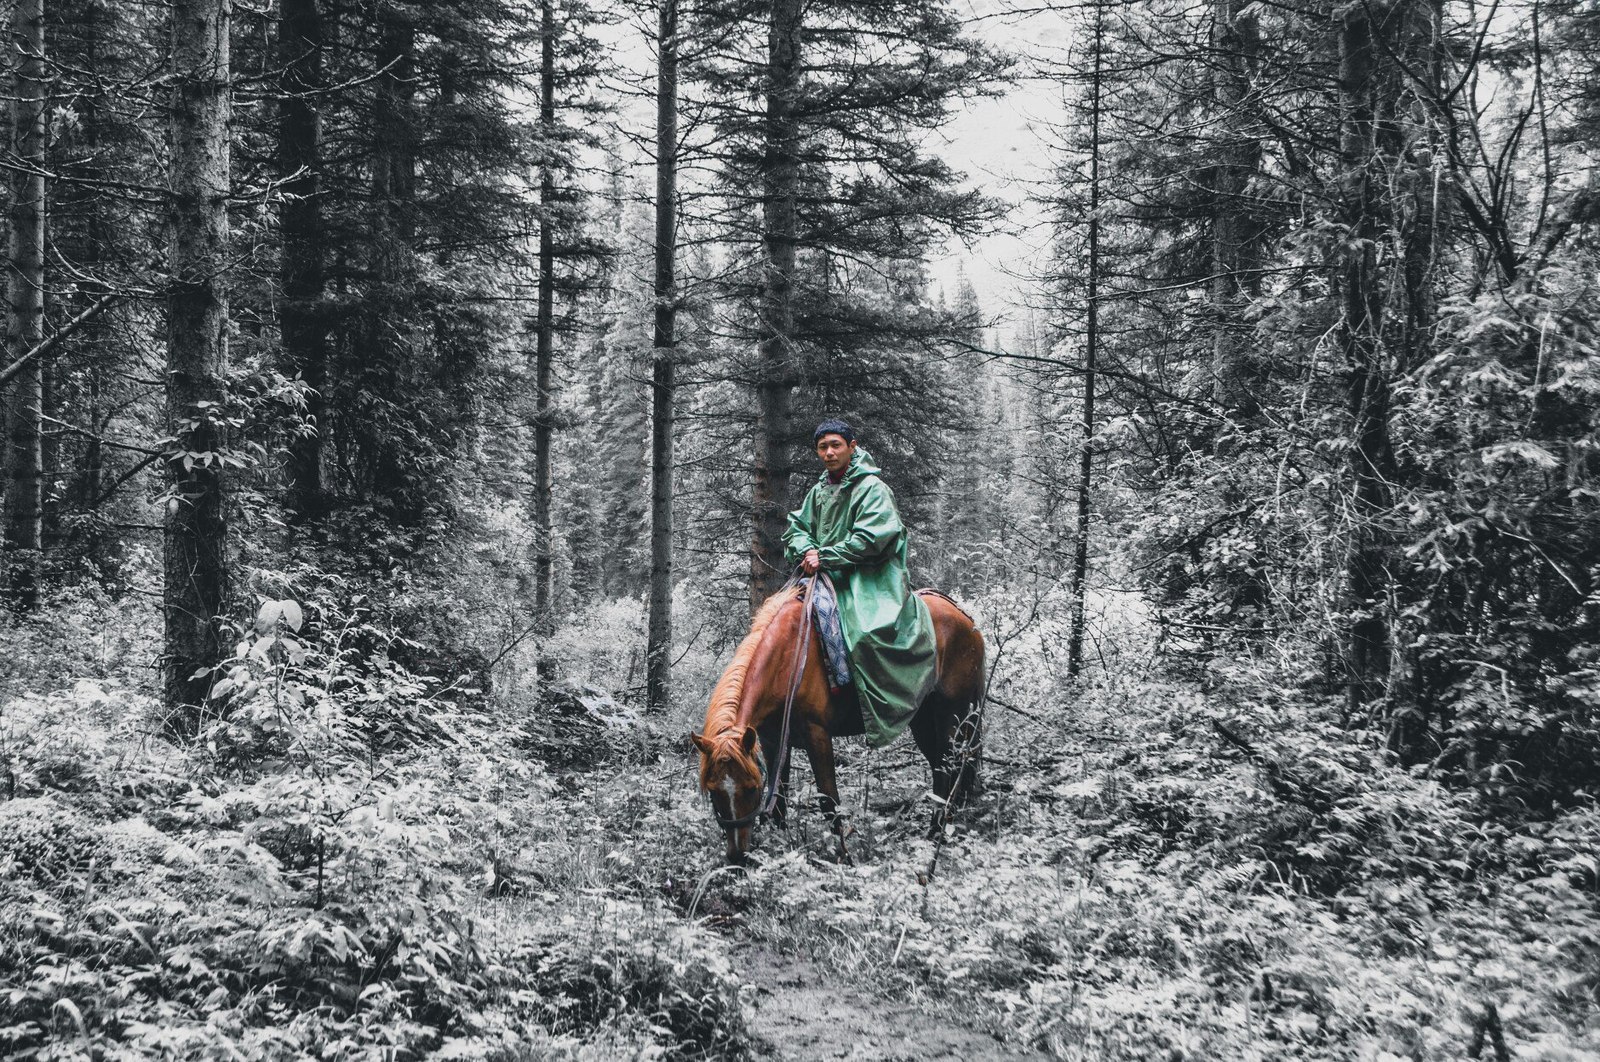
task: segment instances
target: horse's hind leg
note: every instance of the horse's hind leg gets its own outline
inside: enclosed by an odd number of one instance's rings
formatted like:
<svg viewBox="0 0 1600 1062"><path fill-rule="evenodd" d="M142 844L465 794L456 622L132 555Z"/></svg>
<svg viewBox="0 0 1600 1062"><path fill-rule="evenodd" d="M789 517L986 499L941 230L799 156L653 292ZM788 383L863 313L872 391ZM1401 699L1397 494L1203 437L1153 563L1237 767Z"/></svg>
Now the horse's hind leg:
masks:
<svg viewBox="0 0 1600 1062"><path fill-rule="evenodd" d="M975 789L981 745L981 721L975 706L956 702L935 692L926 699L912 722L913 736L928 762L933 776L933 790L937 803L928 835L935 840L942 835L944 827Z"/></svg>
<svg viewBox="0 0 1600 1062"><path fill-rule="evenodd" d="M838 840L838 853L841 862L848 864L852 862L845 844L846 830L838 793L835 762L831 735L824 726L812 724L807 726L807 751L819 793L821 806Z"/></svg>
<svg viewBox="0 0 1600 1062"><path fill-rule="evenodd" d="M936 693L926 699L913 719L911 726L914 739L929 764L933 781L933 793L938 802L928 836L936 840L940 835L948 815L948 801L954 779L947 754L949 745L949 730L946 724L947 712L943 701Z"/></svg>

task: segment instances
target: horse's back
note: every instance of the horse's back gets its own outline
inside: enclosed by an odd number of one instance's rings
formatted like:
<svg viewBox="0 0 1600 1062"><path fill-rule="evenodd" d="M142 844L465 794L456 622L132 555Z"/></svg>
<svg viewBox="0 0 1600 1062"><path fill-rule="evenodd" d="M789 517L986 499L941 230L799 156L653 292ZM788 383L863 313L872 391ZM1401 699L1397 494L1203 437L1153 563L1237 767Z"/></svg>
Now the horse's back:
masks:
<svg viewBox="0 0 1600 1062"><path fill-rule="evenodd" d="M984 684L985 646L983 637L972 617L952 598L937 589L921 589L916 592L928 607L935 628L939 673L938 690L943 695L956 701L974 701L981 694Z"/></svg>

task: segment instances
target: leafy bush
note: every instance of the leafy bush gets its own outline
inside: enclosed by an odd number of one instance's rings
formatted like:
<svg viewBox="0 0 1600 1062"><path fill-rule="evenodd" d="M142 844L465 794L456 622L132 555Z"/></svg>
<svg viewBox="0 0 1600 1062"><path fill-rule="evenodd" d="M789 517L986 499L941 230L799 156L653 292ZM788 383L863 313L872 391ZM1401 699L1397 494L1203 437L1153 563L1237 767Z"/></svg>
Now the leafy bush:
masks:
<svg viewBox="0 0 1600 1062"><path fill-rule="evenodd" d="M0 804L0 876L19 881L27 881L44 890L66 890L76 884L87 872L96 852L96 836L89 824L74 810L45 797L16 799Z"/></svg>
<svg viewBox="0 0 1600 1062"><path fill-rule="evenodd" d="M731 1062L748 1057L748 1042L741 1011L725 965L711 965L688 949L676 949L672 957L615 940L596 947L593 941L557 940L524 945L509 956L508 965L523 976L525 986L537 994L528 1001L540 1024L557 1033L587 1039L606 1026L632 1015L642 1018L660 1049L652 1055L670 1060L725 1059Z"/></svg>
<svg viewBox="0 0 1600 1062"><path fill-rule="evenodd" d="M308 583L308 601L269 595L223 666L201 736L181 748L149 737L154 705L129 691L83 681L72 691L11 701L0 713L0 745L17 798L0 804L0 999L5 1000L0 1049L8 1058L45 1059L72 1053L199 1057L413 1056L477 1041L489 1029L500 1044L545 1043L552 1051L605 1023L690 1058L693 1039L704 1035L728 1046L738 1041L737 1008L725 983L703 965L670 964L649 943L600 951L586 935L548 941L536 966L479 933L481 895L518 848L518 832L544 815L554 784L513 747L521 732L492 714L482 700L439 697L441 683L411 674L390 652L399 637L377 609L341 597L337 580ZM581 1004L559 1009L548 1001L568 990Z"/></svg>

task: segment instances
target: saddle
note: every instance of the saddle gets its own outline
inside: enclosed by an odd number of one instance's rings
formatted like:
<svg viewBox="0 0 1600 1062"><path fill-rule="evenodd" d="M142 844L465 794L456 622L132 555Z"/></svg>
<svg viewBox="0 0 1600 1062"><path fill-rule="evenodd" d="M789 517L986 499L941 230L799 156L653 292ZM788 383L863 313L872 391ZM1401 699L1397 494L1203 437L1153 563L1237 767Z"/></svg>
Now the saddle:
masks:
<svg viewBox="0 0 1600 1062"><path fill-rule="evenodd" d="M814 622L822 643L825 669L828 673L834 713L829 725L829 735L836 737L857 736L865 733L862 711L855 685L850 679L848 659L844 646L838 613L831 594L827 596L828 608L820 607L824 597L819 594ZM976 621L957 601L944 592L935 588L920 588L912 592L921 597L937 597L949 603L970 621ZM842 675L843 682L834 681ZM798 592L803 594L803 583Z"/></svg>
<svg viewBox="0 0 1600 1062"><path fill-rule="evenodd" d="M976 624L976 620L959 602L943 591L933 588L921 588L912 592L917 595L924 597L936 597L945 601L955 608L970 621Z"/></svg>

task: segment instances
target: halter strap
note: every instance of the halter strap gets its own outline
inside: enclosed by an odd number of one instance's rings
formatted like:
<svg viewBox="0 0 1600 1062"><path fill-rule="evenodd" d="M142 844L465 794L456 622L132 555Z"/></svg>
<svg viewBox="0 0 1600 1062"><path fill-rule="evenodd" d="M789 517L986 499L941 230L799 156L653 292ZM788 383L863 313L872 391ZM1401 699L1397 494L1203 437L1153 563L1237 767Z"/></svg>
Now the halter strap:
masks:
<svg viewBox="0 0 1600 1062"><path fill-rule="evenodd" d="M765 812L760 803L752 812L734 819L723 819L713 802L711 806L713 815L721 828L725 830L734 830L755 824ZM765 790L768 779L768 772L758 732L756 739L756 747L754 751L759 771L761 788Z"/></svg>

